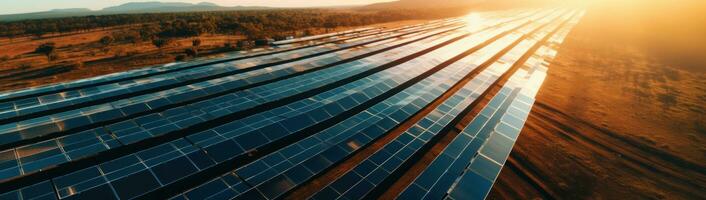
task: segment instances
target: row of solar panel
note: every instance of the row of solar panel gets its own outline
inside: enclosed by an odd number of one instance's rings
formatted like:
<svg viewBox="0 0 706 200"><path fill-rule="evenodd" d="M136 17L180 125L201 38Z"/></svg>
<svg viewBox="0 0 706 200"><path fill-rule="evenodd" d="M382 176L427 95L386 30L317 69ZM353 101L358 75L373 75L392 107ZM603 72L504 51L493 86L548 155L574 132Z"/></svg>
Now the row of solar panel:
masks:
<svg viewBox="0 0 706 200"><path fill-rule="evenodd" d="M475 150L479 153L470 162L464 172L458 179L449 193L450 199L467 199L471 198L480 199L485 198L490 190L492 185L506 160L519 134L534 101L534 97L546 73L547 68L546 63L537 62L530 70L538 70L540 73L532 73L532 77L527 78L522 85L517 85L516 90L520 89L514 99L509 97L506 101L510 104L509 110L503 113L495 129L480 149L466 149L469 150ZM568 33L570 27L576 24L583 13L580 13L578 17L569 22L570 25L566 27L560 32L555 35L555 37L565 37ZM556 54L546 54L546 52L539 50L540 54L535 56L550 59ZM496 172L488 176L486 171ZM516 110L521 110L527 112L512 112ZM527 77L517 76L520 79ZM548 45L543 48L551 48ZM536 79L540 79L538 84Z"/></svg>
<svg viewBox="0 0 706 200"><path fill-rule="evenodd" d="M126 162L122 162L120 163L124 163ZM129 166L129 165L128 164L128 166Z"/></svg>
<svg viewBox="0 0 706 200"><path fill-rule="evenodd" d="M534 101L534 96L546 74L547 65L543 61L552 59L554 54L546 50L556 47L552 45L562 42L558 38L563 38L582 15L580 12L576 17L572 18L560 31L551 36L550 40L527 61L521 69L512 76L510 80L480 113L469 124L442 152L398 197L403 199L412 197L416 199L438 199L446 196L453 199L484 199L490 190L521 129Z"/></svg>
<svg viewBox="0 0 706 200"><path fill-rule="evenodd" d="M103 128L94 129L77 134L16 148L15 150L6 151L2 153L10 158L15 154L20 155L14 160L15 166L8 170L4 170L6 177L10 177L28 173L64 162L85 157L115 147L115 145L108 145L114 140L100 140L107 129L121 144L130 144L150 137L157 136L180 129L238 110L244 110L263 103L261 98L251 98L253 95L251 91L246 90L223 96L219 98L209 99L196 105L188 105L174 108L160 113L152 114L121 122L108 125ZM410 55L416 48L410 48L405 51ZM78 146L82 148L65 148L61 151L61 146L66 147ZM269 85L265 85L260 91L266 92ZM335 69L346 69L348 65L343 65ZM295 94L291 91L282 90L290 95ZM5 163L11 163L12 159L4 159ZM153 108L158 107L153 104L146 104ZM286 85L290 78L282 81ZM360 62L360 65L365 65L369 62ZM33 149L41 149L42 151L29 151ZM79 136L84 140L75 141ZM215 85L222 88L228 85ZM109 142L102 145L97 142ZM25 165L35 166L37 167L25 167ZM109 116L102 119L109 120ZM79 151L65 151L74 149ZM211 109L215 106L220 109ZM54 148L46 148L50 145ZM159 106L166 106L165 103ZM35 131L33 135L39 133ZM92 137L94 135L99 137Z"/></svg>
<svg viewBox="0 0 706 200"><path fill-rule="evenodd" d="M318 199L336 199L340 198L353 199L359 199L368 194L392 174L398 171L402 164L411 158L413 153L417 152L433 138L437 136L446 126L453 126L452 120L464 116L457 116L490 86L500 75L510 68L520 56L508 52L498 61L485 70L462 89L445 101L433 111L403 133L395 138L363 161L372 164L365 170L351 170L341 176L318 192L313 198ZM510 51L525 52L529 49L531 40L524 40ZM528 31L536 27L529 27Z"/></svg>
<svg viewBox="0 0 706 200"><path fill-rule="evenodd" d="M295 38L283 40L273 42L274 45L283 45L300 42L306 42L323 38L330 37L343 36L349 34L356 34L370 32L378 30L382 30L381 28L369 27L364 27L366 28L362 28L351 30L339 32L317 35Z"/></svg>

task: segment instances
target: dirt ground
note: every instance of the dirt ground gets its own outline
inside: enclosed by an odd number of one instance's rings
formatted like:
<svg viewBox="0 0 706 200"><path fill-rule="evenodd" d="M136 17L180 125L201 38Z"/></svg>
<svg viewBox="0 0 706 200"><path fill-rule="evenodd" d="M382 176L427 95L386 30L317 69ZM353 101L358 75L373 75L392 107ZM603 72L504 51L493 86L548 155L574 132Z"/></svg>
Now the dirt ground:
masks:
<svg viewBox="0 0 706 200"><path fill-rule="evenodd" d="M706 1L628 1L592 4L588 12L566 39L549 69L548 76L537 97L537 101L511 155L488 198L493 199L706 199L706 90L706 24L705 17Z"/></svg>

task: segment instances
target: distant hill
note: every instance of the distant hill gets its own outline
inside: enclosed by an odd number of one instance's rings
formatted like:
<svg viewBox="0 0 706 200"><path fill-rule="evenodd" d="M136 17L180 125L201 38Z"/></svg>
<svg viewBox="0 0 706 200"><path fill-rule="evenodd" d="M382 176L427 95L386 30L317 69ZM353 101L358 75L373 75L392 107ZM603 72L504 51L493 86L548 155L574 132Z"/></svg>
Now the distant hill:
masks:
<svg viewBox="0 0 706 200"><path fill-rule="evenodd" d="M216 4L204 2L196 4L173 2L132 2L117 6L109 7L103 9L102 12L117 12L121 13L130 12L153 12L180 11L190 11L213 10L217 10L228 9L228 7L222 7Z"/></svg>
<svg viewBox="0 0 706 200"><path fill-rule="evenodd" d="M133 2L115 6L109 7L96 11L84 8L55 9L50 11L29 13L4 15L0 15L0 21L13 21L33 19L53 18L79 16L98 15L121 14L128 13L150 13L173 12L188 12L211 11L251 10L273 9L269 7L251 6L244 6L224 7L213 3L205 2L194 4L189 3L167 2Z"/></svg>
<svg viewBox="0 0 706 200"><path fill-rule="evenodd" d="M384 9L391 8L398 9L403 8L401 9L418 8L435 8L446 7L469 6L475 4L481 3L486 1L484 0L447 0L441 1L419 0L399 0L396 1L381 3L372 4L364 7L364 8L369 9Z"/></svg>
<svg viewBox="0 0 706 200"><path fill-rule="evenodd" d="M89 9L79 8L72 8L70 9L57 9L49 11L41 12L28 13L18 14L0 15L0 21L10 21L29 20L33 19L54 18L68 17L77 16L81 16L94 15L96 12Z"/></svg>
<svg viewBox="0 0 706 200"><path fill-rule="evenodd" d="M92 10L85 8L68 8L66 9L53 9L48 12L89 12Z"/></svg>
<svg viewBox="0 0 706 200"><path fill-rule="evenodd" d="M425 0L400 0L389 2L372 4L362 7L362 9L403 9L426 8L438 8L461 7L470 7L470 6L482 8L500 8L515 7L530 6L555 1L561 1L559 0L445 0L441 1Z"/></svg>

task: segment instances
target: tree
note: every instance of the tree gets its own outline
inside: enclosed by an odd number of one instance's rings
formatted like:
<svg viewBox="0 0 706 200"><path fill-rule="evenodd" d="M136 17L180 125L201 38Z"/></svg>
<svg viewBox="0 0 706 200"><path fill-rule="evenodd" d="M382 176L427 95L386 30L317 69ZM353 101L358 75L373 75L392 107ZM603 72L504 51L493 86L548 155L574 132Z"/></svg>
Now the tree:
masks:
<svg viewBox="0 0 706 200"><path fill-rule="evenodd" d="M38 53L42 54L46 56L51 60L55 60L56 58L56 48L55 43L51 42L50 42L39 45L35 50L35 52Z"/></svg>
<svg viewBox="0 0 706 200"><path fill-rule="evenodd" d="M202 43L201 39L197 38L193 40L192 41L192 46L198 48L201 44Z"/></svg>
<svg viewBox="0 0 706 200"><path fill-rule="evenodd" d="M108 46L114 42L115 40L113 36L107 35L109 36L105 36L100 39L100 43L106 46Z"/></svg>
<svg viewBox="0 0 706 200"><path fill-rule="evenodd" d="M161 52L163 47L168 46L171 41L169 39L163 38L156 38L152 40L152 44L156 47L160 49L160 53Z"/></svg>
<svg viewBox="0 0 706 200"><path fill-rule="evenodd" d="M189 48L185 50L185 54L191 57L196 57L198 54L198 49L194 48Z"/></svg>
<svg viewBox="0 0 706 200"><path fill-rule="evenodd" d="M212 33L216 31L217 29L217 27L215 21L211 20L207 21L204 22L200 23L199 22L200 30L199 30L202 34L205 33Z"/></svg>
<svg viewBox="0 0 706 200"><path fill-rule="evenodd" d="M139 43L142 40L140 34L138 30L126 30L122 31L117 31L112 33L112 37L113 37L115 42L127 42L135 44Z"/></svg>
<svg viewBox="0 0 706 200"><path fill-rule="evenodd" d="M152 25L148 25L146 24L142 26L139 31L140 38L141 38L145 41L155 38L157 33L161 32L160 31L159 27Z"/></svg>
<svg viewBox="0 0 706 200"><path fill-rule="evenodd" d="M337 25L334 20L327 20L323 25L327 32L332 31L337 27Z"/></svg>
<svg viewBox="0 0 706 200"><path fill-rule="evenodd" d="M175 59L177 61L182 61L186 59L186 55L180 54L176 56Z"/></svg>
<svg viewBox="0 0 706 200"><path fill-rule="evenodd" d="M234 49L234 46L232 42L228 41L224 43L223 46L223 50L226 51L230 51Z"/></svg>

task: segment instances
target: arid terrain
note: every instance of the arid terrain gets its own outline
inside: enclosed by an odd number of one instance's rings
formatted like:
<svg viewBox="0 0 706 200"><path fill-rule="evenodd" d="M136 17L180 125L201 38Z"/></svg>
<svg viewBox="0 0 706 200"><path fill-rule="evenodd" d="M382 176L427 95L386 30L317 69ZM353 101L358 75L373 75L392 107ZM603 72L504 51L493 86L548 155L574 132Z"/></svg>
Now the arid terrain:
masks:
<svg viewBox="0 0 706 200"><path fill-rule="evenodd" d="M706 199L706 79L706 48L704 10L706 3L694 1L625 1L620 3L606 2L589 6L587 14L568 36L553 63L524 129L488 199Z"/></svg>

